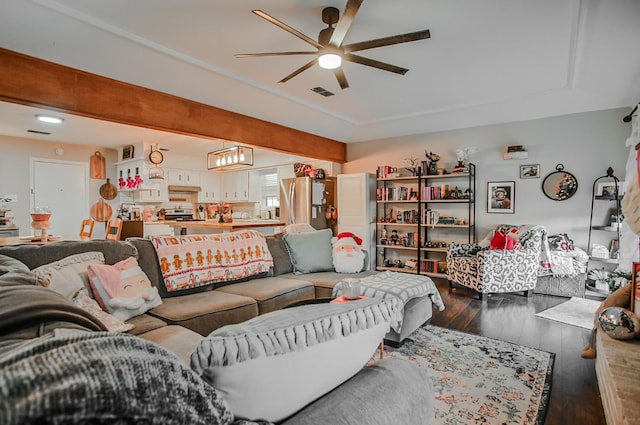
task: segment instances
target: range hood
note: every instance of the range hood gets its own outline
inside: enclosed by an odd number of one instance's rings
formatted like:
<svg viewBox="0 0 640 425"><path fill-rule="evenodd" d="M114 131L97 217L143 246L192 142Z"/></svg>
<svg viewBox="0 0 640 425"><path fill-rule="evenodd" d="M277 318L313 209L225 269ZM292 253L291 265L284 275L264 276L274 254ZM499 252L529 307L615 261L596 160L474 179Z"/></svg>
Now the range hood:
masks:
<svg viewBox="0 0 640 425"><path fill-rule="evenodd" d="M201 187L197 186L179 185L168 185L168 191L171 193L196 193L201 191Z"/></svg>

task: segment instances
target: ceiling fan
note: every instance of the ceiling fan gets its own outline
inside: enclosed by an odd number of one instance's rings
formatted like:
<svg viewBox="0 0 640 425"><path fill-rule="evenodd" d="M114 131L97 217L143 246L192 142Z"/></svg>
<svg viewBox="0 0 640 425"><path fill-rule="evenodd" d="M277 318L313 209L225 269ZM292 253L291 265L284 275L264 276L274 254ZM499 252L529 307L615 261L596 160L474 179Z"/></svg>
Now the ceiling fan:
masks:
<svg viewBox="0 0 640 425"><path fill-rule="evenodd" d="M363 0L348 0L343 15L339 19L339 10L334 7L327 7L322 10L322 21L329 26L320 31L317 41L305 35L259 9L251 12L301 39L317 49L313 51L301 51L237 54L233 55L238 58L272 56L313 55L315 56L311 61L297 69L278 82L284 83L318 63L322 68L333 69L341 89L345 89L349 87L345 74L340 66L342 60L356 63L403 75L408 71L408 69L360 56L352 53L358 51L430 38L430 30L426 30L386 37L344 45L342 44Z"/></svg>

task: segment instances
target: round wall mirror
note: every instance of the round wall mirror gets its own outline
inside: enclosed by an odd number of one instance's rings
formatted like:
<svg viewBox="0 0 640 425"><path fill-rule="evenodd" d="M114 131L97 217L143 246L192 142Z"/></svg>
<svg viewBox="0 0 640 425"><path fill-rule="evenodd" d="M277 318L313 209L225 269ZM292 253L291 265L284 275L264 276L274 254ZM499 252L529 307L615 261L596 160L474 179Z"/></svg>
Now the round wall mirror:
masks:
<svg viewBox="0 0 640 425"><path fill-rule="evenodd" d="M574 175L568 172L564 171L564 167L562 164L558 164L555 171L547 175L542 182L542 189L545 195L552 200L561 201L569 199L577 192L578 186L578 182Z"/></svg>

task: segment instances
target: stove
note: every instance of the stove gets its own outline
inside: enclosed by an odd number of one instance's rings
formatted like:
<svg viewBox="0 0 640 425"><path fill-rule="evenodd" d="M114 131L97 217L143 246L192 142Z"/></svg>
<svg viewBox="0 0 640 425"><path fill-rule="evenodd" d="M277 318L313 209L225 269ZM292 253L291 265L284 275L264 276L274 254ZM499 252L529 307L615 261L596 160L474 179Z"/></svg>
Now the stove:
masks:
<svg viewBox="0 0 640 425"><path fill-rule="evenodd" d="M167 209L165 212L165 220L170 221L174 220L175 221L183 221L181 222L190 221L205 221L202 219L194 218L194 209L185 209L181 208L179 209Z"/></svg>

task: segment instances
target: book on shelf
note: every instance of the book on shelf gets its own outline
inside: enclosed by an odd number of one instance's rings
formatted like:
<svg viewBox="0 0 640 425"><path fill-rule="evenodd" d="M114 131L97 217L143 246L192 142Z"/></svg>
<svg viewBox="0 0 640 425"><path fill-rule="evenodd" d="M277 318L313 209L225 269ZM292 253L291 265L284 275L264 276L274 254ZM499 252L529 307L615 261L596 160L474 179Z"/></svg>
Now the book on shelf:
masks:
<svg viewBox="0 0 640 425"><path fill-rule="evenodd" d="M438 223L439 219L439 212L436 210L432 210L428 209L422 211L423 215L422 220L422 224L429 225L434 225Z"/></svg>
<svg viewBox="0 0 640 425"><path fill-rule="evenodd" d="M412 187L399 186L395 187L376 188L376 199L379 201L400 201L417 200L417 191Z"/></svg>
<svg viewBox="0 0 640 425"><path fill-rule="evenodd" d="M433 259L422 259L421 262L421 271L433 273L437 273L438 271L439 264L439 260Z"/></svg>
<svg viewBox="0 0 640 425"><path fill-rule="evenodd" d="M448 184L442 184L438 185L423 186L422 190L422 195L421 200L436 200L447 199L449 196L450 189Z"/></svg>

